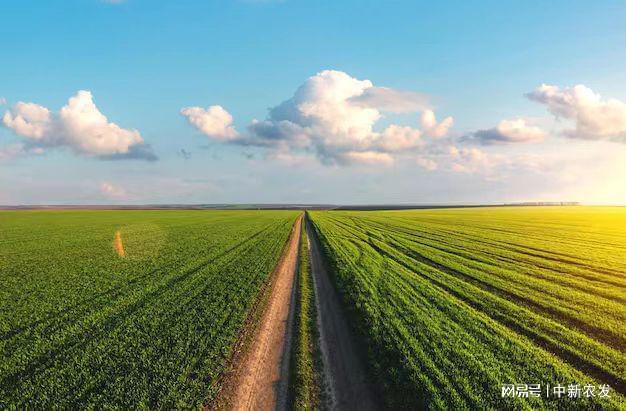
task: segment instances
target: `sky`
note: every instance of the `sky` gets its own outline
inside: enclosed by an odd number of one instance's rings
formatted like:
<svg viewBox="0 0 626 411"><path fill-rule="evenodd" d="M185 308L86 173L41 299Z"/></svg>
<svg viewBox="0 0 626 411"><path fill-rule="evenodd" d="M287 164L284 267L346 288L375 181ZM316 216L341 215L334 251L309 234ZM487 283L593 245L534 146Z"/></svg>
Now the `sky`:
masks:
<svg viewBox="0 0 626 411"><path fill-rule="evenodd" d="M578 201L591 204L626 204L626 24L626 3L617 1L481 2L234 0L204 1L108 0L27 0L4 2L0 16L0 36L4 39L0 61L0 204L317 203L357 204L408 203L431 204L485 204L530 201Z"/></svg>

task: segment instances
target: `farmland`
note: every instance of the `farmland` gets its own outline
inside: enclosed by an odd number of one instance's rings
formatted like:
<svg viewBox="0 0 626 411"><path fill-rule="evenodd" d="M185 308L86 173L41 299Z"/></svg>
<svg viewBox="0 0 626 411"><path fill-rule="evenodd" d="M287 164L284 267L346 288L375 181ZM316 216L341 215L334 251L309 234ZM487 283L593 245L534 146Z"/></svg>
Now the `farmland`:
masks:
<svg viewBox="0 0 626 411"><path fill-rule="evenodd" d="M503 207L499 208L360 212L341 211L311 212L310 216L354 331L358 335L367 360L369 375L377 384L388 408L426 407L455 409L520 408L623 407L626 382L626 209L598 207ZM527 398L501 397L502 384L541 384L543 395ZM583 390L587 384L595 387L594 396L581 395L577 399L553 395L555 386L577 385ZM600 396L599 387L606 384L612 387L608 399Z"/></svg>
<svg viewBox="0 0 626 411"><path fill-rule="evenodd" d="M228 364L233 348L259 293L277 262L299 212L292 211L9 211L0 213L0 407L39 408L62 407L169 408L194 407L212 400L218 392L221 376Z"/></svg>
<svg viewBox="0 0 626 411"><path fill-rule="evenodd" d="M247 391L244 400L285 401L265 395L275 392L274 370L289 388L289 403L296 408L308 408L330 399L339 407L368 404L393 409L623 408L626 379L626 209L605 207L504 207L494 208L387 211L311 211L298 244L298 211L171 211L144 210L0 211L0 408L192 408L234 398L223 392L224 376L235 367L230 389ZM501 396L503 384L542 384L542 395L523 398ZM289 375L280 374L285 328L293 327ZM547 396L544 389L578 384L581 398ZM256 361L253 348L240 350L241 335L251 338L250 346L276 353ZM611 386L608 399L600 396L600 386ZM594 397L581 394L585 386L595 387ZM231 363L236 350L246 361ZM322 392L331 381L331 398ZM238 377L253 379L250 383L238 384ZM290 311L295 319L287 326Z"/></svg>

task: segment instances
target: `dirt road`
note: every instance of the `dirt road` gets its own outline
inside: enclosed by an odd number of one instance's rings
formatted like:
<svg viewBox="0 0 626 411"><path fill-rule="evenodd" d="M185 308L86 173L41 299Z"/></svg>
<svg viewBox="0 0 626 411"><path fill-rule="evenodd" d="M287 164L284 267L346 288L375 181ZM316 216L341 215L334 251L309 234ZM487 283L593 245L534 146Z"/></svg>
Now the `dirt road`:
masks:
<svg viewBox="0 0 626 411"><path fill-rule="evenodd" d="M380 409L374 397L372 388L365 379L364 367L359 358L338 295L331 282L323 262L317 238L310 224L306 224L314 283L318 316L319 341L324 369L325 390L328 398L327 408L341 410L373 410Z"/></svg>
<svg viewBox="0 0 626 411"><path fill-rule="evenodd" d="M291 347L294 299L294 283L298 261L300 233L302 220L302 215L296 222L284 254L277 267L270 296L249 349L245 357L239 365L239 373L231 382L232 395L229 395L227 408L235 410L286 410L290 351Z"/></svg>

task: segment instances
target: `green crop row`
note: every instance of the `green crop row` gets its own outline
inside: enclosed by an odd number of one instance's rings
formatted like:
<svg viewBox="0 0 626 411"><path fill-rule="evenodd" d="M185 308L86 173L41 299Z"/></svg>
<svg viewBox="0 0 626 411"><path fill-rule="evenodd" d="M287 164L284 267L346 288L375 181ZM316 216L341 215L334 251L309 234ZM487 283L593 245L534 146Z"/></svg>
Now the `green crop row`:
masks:
<svg viewBox="0 0 626 411"><path fill-rule="evenodd" d="M537 207L373 212L312 212L311 216L355 332L363 342L370 374L379 383L387 408L501 409L619 408L624 406L626 371L626 210L610 208L541 208ZM507 384L540 384L544 387L575 384L611 387L608 398L598 396L573 398L545 394L530 398L502 397L502 387Z"/></svg>
<svg viewBox="0 0 626 411"><path fill-rule="evenodd" d="M298 213L287 211L21 211L0 212L0 408L54 408L189 408L209 403L215 396L235 343L259 292L277 262ZM123 246L123 255L116 244L118 236Z"/></svg>

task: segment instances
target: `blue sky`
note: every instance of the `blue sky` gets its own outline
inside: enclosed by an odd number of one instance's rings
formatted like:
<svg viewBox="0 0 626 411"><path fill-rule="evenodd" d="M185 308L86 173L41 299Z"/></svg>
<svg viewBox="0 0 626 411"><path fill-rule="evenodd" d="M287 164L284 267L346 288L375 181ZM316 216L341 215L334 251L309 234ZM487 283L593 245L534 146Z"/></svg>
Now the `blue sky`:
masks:
<svg viewBox="0 0 626 411"><path fill-rule="evenodd" d="M537 2L291 1L146 1L6 1L0 16L0 34L4 40L0 76L1 113L10 112L12 121L24 114L14 106L21 101L48 108L52 119L38 140L11 121L0 129L0 204L91 203L155 203L288 202L386 203L391 202L437 203L572 200L594 203L626 203L626 190L620 184L626 176L626 120L621 106L606 101L626 102L626 4L619 2ZM296 90L325 69L343 73L346 77L320 76L326 87L342 82L369 80L373 86L418 93L428 101L428 107L391 111L372 105L382 118L357 136L336 131L333 124L353 124L353 119L268 114L268 110L293 97ZM141 137L111 130L117 140L105 149L84 146L79 139L88 139L92 129L69 127L58 113L79 90L88 90L98 111L124 130L137 130ZM232 117L236 137L200 129L180 110L189 107L207 108L219 105ZM280 144L250 127L252 119L267 120L268 131L275 134L284 120L295 124L305 137L280 134ZM420 118L426 108L436 114L438 123L450 115L454 123L443 136L429 136ZM410 126L414 140L389 148L390 125ZM130 147L148 147L156 162L127 153ZM311 102L324 109L326 100L307 100L317 88L292 104L296 108ZM524 96L545 83L558 88L540 91L534 100ZM590 118L610 106L613 111L609 117ZM592 99L577 84L601 96L599 102ZM576 101L566 108L559 105L563 98ZM211 113L200 112L201 118L217 121ZM498 129L501 121L523 119L522 123L506 123ZM482 138L495 135L495 145Z"/></svg>

